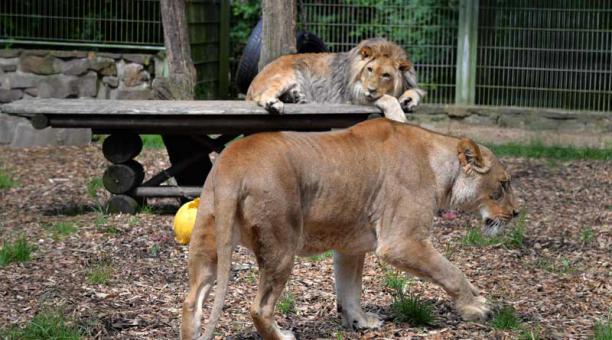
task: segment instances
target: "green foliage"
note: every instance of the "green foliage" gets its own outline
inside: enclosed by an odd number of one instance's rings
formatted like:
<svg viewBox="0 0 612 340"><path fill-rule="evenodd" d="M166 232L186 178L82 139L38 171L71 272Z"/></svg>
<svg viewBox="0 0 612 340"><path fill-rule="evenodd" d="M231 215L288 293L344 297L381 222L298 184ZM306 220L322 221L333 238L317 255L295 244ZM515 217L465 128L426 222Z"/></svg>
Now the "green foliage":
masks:
<svg viewBox="0 0 612 340"><path fill-rule="evenodd" d="M418 296L410 294L406 297L403 293L399 293L394 296L394 300L391 306L391 310L395 320L399 322L407 322L412 326L425 326L427 325L432 326L437 324L437 321L433 305L429 302L422 300Z"/></svg>
<svg viewBox="0 0 612 340"><path fill-rule="evenodd" d="M41 340L45 339L54 340L76 340L81 338L81 334L78 328L74 326L68 325L62 312L60 311L43 311L33 317L31 321L23 328L15 327L6 330L0 331L0 338L8 340Z"/></svg>
<svg viewBox="0 0 612 340"><path fill-rule="evenodd" d="M323 252L323 253L307 257L312 261L316 261L315 262L321 261L328 258L333 257L333 251L330 250L330 251Z"/></svg>
<svg viewBox="0 0 612 340"><path fill-rule="evenodd" d="M548 272L562 275L567 274L574 274L577 270L573 266L572 262L565 258L561 258L556 261L548 257L543 256L538 258L535 262L535 266Z"/></svg>
<svg viewBox="0 0 612 340"><path fill-rule="evenodd" d="M385 276L384 285L391 290L393 297L393 302L391 306L391 310L394 318L397 322L408 322L412 326L423 326L427 325L432 326L438 324L433 305L430 303L421 299L417 296L412 294L406 295L404 292L404 288L408 282L404 273L384 268Z"/></svg>
<svg viewBox="0 0 612 340"><path fill-rule="evenodd" d="M165 148L165 145L160 135L142 135L141 137L143 141L143 148L148 149L161 149Z"/></svg>
<svg viewBox="0 0 612 340"><path fill-rule="evenodd" d="M0 190L14 188L17 184L17 182L12 179L1 167L0 170Z"/></svg>
<svg viewBox="0 0 612 340"><path fill-rule="evenodd" d="M528 144L524 144L512 143L500 145L488 145L489 149L494 152L497 156L507 156L529 158L547 158L565 161L574 160L612 160L612 148L602 148L604 149L555 146L545 146L541 141L535 141Z"/></svg>
<svg viewBox="0 0 612 340"><path fill-rule="evenodd" d="M87 282L91 284L107 284L111 278L113 273L113 269L109 262L103 262L98 264L97 264L90 268L87 274Z"/></svg>
<svg viewBox="0 0 612 340"><path fill-rule="evenodd" d="M8 243L3 240L2 248L0 248L0 267L3 267L15 262L22 262L29 261L31 257L31 253L35 250L35 245L30 245L24 235L12 243Z"/></svg>
<svg viewBox="0 0 612 340"><path fill-rule="evenodd" d="M587 228L583 228L580 233L580 240L584 243L589 243L593 241L595 237L594 232L592 228L586 227Z"/></svg>
<svg viewBox="0 0 612 340"><path fill-rule="evenodd" d="M539 340L543 339L543 338L541 334L541 330L538 328L536 329L522 328L518 335L518 339L521 340Z"/></svg>
<svg viewBox="0 0 612 340"><path fill-rule="evenodd" d="M522 248L524 243L525 235L526 216L524 211L522 211L511 228L503 232L503 235L489 236L484 235L480 229L476 228L470 228L461 240L461 245L472 247L480 247L492 245L502 245L509 248Z"/></svg>
<svg viewBox="0 0 612 340"><path fill-rule="evenodd" d="M465 246L478 247L485 246L493 244L498 243L498 239L494 237L490 238L484 235L480 229L474 228L470 228L467 232L465 236L461 239L461 243Z"/></svg>
<svg viewBox="0 0 612 340"><path fill-rule="evenodd" d="M390 289L395 293L403 291L404 286L408 283L404 273L396 271L391 270L385 272L385 286Z"/></svg>
<svg viewBox="0 0 612 340"><path fill-rule="evenodd" d="M281 297L278 302L277 306L280 312L284 315L294 314L295 312L295 300L293 296L290 292L285 292Z"/></svg>
<svg viewBox="0 0 612 340"><path fill-rule="evenodd" d="M103 187L103 182L101 178L97 177L92 179L87 183L87 192L89 196L93 199L97 199L97 191Z"/></svg>
<svg viewBox="0 0 612 340"><path fill-rule="evenodd" d="M521 325L521 321L516 314L515 310L510 306L504 306L494 315L491 321L491 326L496 329L505 329L510 330L519 329Z"/></svg>
<svg viewBox="0 0 612 340"><path fill-rule="evenodd" d="M524 236L526 220L526 215L524 211L521 211L514 226L505 236L503 240L504 244L509 247L514 248L522 248L524 241Z"/></svg>
<svg viewBox="0 0 612 340"><path fill-rule="evenodd" d="M608 315L608 319L604 321L598 322L595 323L594 328L594 335L593 339L596 340L612 340L612 326L610 318Z"/></svg>
<svg viewBox="0 0 612 340"><path fill-rule="evenodd" d="M61 238L65 236L69 235L77 231L79 229L78 228L75 223L63 222L58 222L47 226L47 230L48 230L52 233L55 238Z"/></svg>

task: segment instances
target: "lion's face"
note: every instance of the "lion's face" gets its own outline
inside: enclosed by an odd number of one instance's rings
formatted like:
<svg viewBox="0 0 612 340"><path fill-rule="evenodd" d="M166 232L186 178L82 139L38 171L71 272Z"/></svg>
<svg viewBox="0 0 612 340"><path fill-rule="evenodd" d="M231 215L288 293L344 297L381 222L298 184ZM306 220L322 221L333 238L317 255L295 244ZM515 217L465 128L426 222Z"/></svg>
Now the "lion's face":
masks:
<svg viewBox="0 0 612 340"><path fill-rule="evenodd" d="M361 74L360 80L363 90L363 92L368 101L374 101L385 94L394 95L398 87L398 82L401 81L401 75L398 71L396 64L392 59L381 57L368 62L365 66Z"/></svg>
<svg viewBox="0 0 612 340"><path fill-rule="evenodd" d="M455 183L453 198L455 205L467 210L478 210L484 222L484 230L487 235L495 235L518 214L518 204L511 185L511 177L490 150L478 147L474 142L468 139L464 139L458 143L458 158L463 170Z"/></svg>
<svg viewBox="0 0 612 340"><path fill-rule="evenodd" d="M402 57L399 57L380 47L364 46L359 51L361 61L357 64L359 68L359 72L356 78L356 97L365 99L365 102L371 102L376 100L386 94L398 97L403 90L403 73L412 68L412 64L407 60Z"/></svg>

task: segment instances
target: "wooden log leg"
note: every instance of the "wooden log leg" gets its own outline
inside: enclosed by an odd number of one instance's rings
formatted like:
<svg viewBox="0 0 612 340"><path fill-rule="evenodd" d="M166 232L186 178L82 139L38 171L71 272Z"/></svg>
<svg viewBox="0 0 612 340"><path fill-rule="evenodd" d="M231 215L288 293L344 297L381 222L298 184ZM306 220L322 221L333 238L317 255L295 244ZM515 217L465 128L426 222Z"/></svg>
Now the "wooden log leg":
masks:
<svg viewBox="0 0 612 340"><path fill-rule="evenodd" d="M136 214L139 210L141 206L144 202L144 200L135 198L127 195L119 194L121 195L113 195L109 200L107 204L108 211L111 213L115 213Z"/></svg>

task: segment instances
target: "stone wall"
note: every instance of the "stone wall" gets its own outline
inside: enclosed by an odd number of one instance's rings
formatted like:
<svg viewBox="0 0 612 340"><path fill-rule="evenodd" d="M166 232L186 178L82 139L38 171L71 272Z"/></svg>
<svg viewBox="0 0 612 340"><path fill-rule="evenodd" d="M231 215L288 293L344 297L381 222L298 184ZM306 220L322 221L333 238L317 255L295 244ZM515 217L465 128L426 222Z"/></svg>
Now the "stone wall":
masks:
<svg viewBox="0 0 612 340"><path fill-rule="evenodd" d="M511 107L479 106L440 105L425 104L420 106L414 114L408 116L409 120L422 126L439 132L457 136L463 136L475 139L483 143L500 144L512 142L521 143L539 142L548 145L570 145L583 147L604 148L612 148L612 115L608 112L584 112L553 109Z"/></svg>
<svg viewBox="0 0 612 340"><path fill-rule="evenodd" d="M78 51L31 50L21 49L0 49L0 104L21 99L50 98L86 98L109 99L149 99L151 95L151 85L154 77L163 73L164 63L161 55L139 54L130 54ZM56 145L70 145L88 143L92 133L87 129L64 131L57 129L38 131L31 129L27 121L0 114L0 144L9 144L13 146Z"/></svg>

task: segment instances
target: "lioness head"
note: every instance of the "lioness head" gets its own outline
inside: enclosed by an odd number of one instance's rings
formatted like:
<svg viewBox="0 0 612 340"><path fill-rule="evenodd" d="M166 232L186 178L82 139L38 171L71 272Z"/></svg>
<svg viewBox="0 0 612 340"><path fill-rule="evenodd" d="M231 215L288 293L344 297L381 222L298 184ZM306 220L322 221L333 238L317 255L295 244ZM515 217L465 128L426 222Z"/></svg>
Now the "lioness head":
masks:
<svg viewBox="0 0 612 340"><path fill-rule="evenodd" d="M399 46L384 39L378 38L364 40L356 48L358 55L352 67L354 87L353 88L355 98L361 98L364 104L370 102L374 101L386 94L398 97L402 94L406 87L404 74L415 71L413 65L407 58L407 54Z"/></svg>
<svg viewBox="0 0 612 340"><path fill-rule="evenodd" d="M468 210L479 210L485 225L485 233L489 235L495 235L514 217L518 215L518 208L511 184L511 177L491 151L484 147L480 147L470 139L462 139L457 146L457 156L462 169L459 174L454 184L451 205Z"/></svg>

